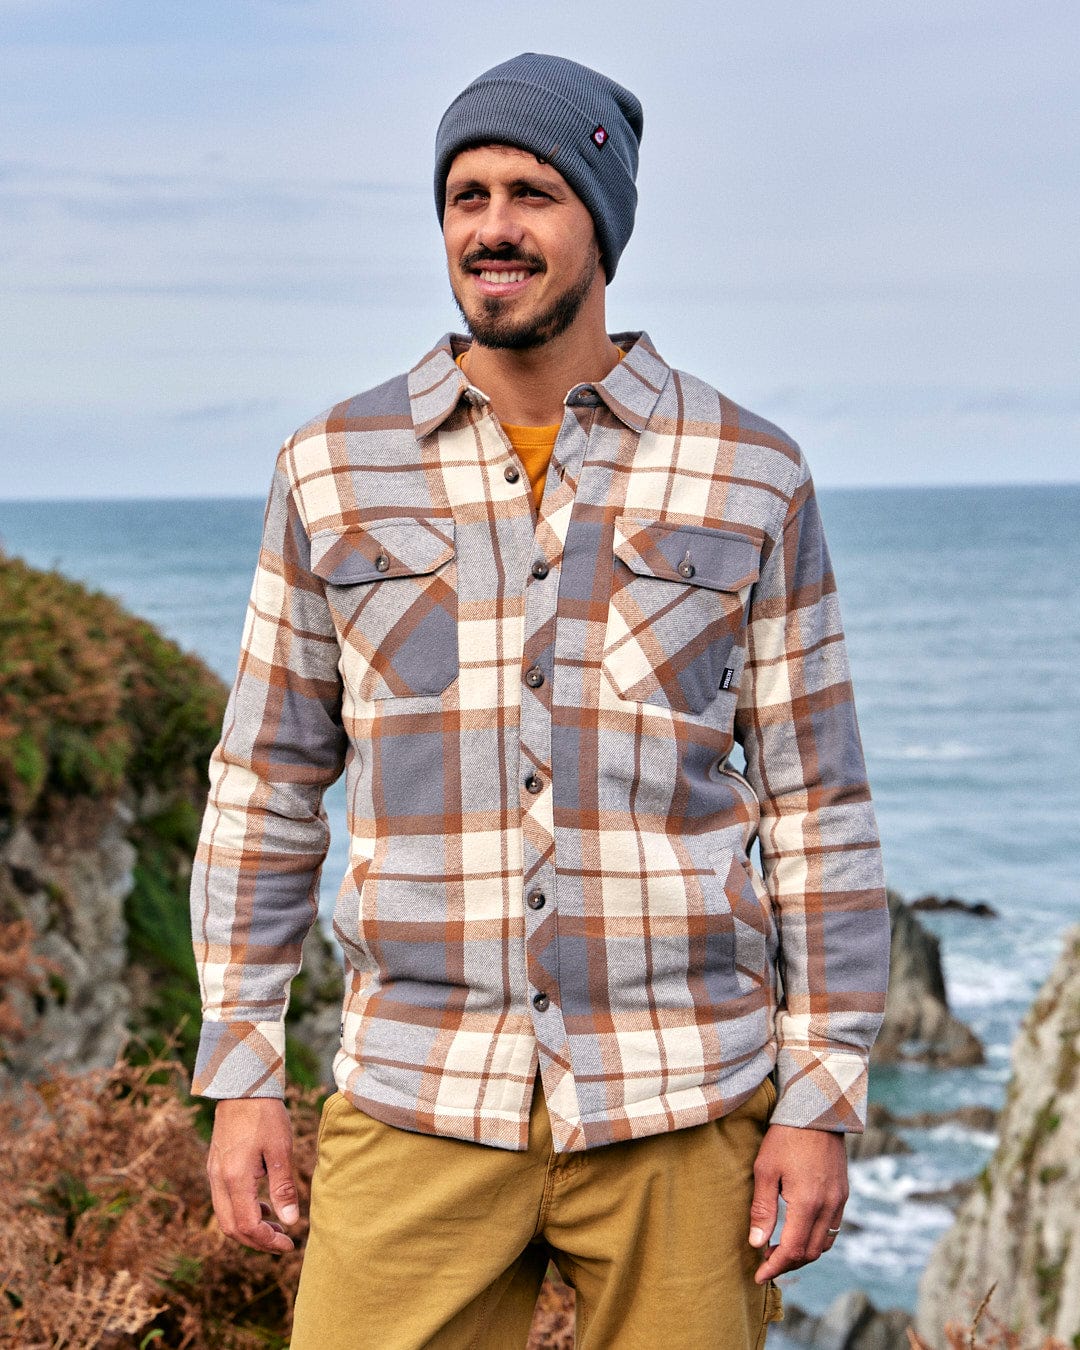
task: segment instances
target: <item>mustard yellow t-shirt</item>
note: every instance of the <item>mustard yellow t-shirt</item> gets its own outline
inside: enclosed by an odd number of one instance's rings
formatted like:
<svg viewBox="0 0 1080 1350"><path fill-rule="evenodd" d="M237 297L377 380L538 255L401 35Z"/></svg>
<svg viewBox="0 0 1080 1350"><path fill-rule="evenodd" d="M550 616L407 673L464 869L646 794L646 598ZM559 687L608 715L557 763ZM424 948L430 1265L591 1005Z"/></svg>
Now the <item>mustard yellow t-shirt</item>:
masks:
<svg viewBox="0 0 1080 1350"><path fill-rule="evenodd" d="M502 429L510 441L514 451L528 475L531 484L534 502L538 512L542 498L544 484L550 460L561 423L545 426L518 426L501 422Z"/></svg>
<svg viewBox="0 0 1080 1350"><path fill-rule="evenodd" d="M500 423L516 455L528 475L536 508L539 512L547 470L561 423L544 426L522 426ZM456 358L456 363L464 369L463 362L466 352ZM619 348L619 361L623 359L625 352Z"/></svg>

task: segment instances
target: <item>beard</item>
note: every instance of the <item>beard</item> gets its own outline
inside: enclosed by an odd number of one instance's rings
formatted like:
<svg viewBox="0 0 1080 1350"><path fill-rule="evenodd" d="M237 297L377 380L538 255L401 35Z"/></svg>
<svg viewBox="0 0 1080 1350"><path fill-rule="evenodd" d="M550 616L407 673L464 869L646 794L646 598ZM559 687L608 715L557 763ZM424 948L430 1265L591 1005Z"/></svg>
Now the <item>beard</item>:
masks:
<svg viewBox="0 0 1080 1350"><path fill-rule="evenodd" d="M506 302L498 297L480 297L473 314L467 312L455 286L451 283L454 300L469 333L480 346L504 350L527 350L541 346L560 336L572 325L590 292L600 263L599 249L593 248L579 276L541 312L516 320L506 314ZM485 261L516 261L538 272L546 271L542 259L513 249L495 251L478 250L462 260L462 268L475 267Z"/></svg>

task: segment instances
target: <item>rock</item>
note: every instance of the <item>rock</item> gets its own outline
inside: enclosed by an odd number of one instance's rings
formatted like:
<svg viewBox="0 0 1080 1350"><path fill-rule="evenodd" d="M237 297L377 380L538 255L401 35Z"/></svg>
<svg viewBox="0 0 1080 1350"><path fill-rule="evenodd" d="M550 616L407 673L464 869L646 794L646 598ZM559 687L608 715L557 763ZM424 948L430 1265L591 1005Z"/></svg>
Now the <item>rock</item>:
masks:
<svg viewBox="0 0 1080 1350"><path fill-rule="evenodd" d="M849 1160L853 1161L876 1156L908 1154L912 1151L910 1145L896 1132L897 1119L884 1107L876 1103L869 1103L866 1127L862 1134L847 1134L845 1138Z"/></svg>
<svg viewBox="0 0 1080 1350"><path fill-rule="evenodd" d="M932 1347L943 1345L943 1325L950 1320L963 1322L996 1283L988 1313L1017 1333L1017 1345L1039 1344L1047 1335L1075 1345L1080 1334L1080 926L1067 933L1064 951L1024 1020L1012 1052L1012 1075L1005 1105L998 1122L1000 1145L934 1252L919 1287L918 1329Z"/></svg>
<svg viewBox="0 0 1080 1350"><path fill-rule="evenodd" d="M188 883L207 786L206 765L220 731L228 690L210 670L112 600L54 573L41 572L0 553L0 584L4 609L0 636L0 932L6 943L0 992L0 1084L39 1078L55 1066L75 1073L110 1066L128 1046L135 1054L169 1050L191 1067L199 1024L199 1003L188 918ZM341 964L323 933L316 930L305 947L303 972L295 984L285 1027L290 1069L303 1086L328 1082L343 996Z"/></svg>
<svg viewBox="0 0 1080 1350"><path fill-rule="evenodd" d="M906 1330L911 1321L910 1314L900 1309L878 1310L863 1290L849 1290L838 1297L822 1315L814 1317L795 1305L786 1302L783 1329L785 1337L818 1350L911 1350Z"/></svg>
<svg viewBox="0 0 1080 1350"><path fill-rule="evenodd" d="M924 928L901 897L890 890L888 900L892 930L890 975L883 1026L872 1053L872 1063L881 1065L916 1059L936 1067L962 1067L983 1063L983 1048L972 1030L949 1012L938 939Z"/></svg>
<svg viewBox="0 0 1080 1350"><path fill-rule="evenodd" d="M28 922L33 933L31 955L41 977L3 991L21 1031L0 1044L0 1083L37 1079L57 1068L78 1072L111 1066L134 1040L156 1044L180 1029L180 1056L190 1061L198 1029L198 996L188 933L187 892L191 847L174 842L164 845L153 831L173 806L156 794L149 802L153 815L129 795L99 814L95 830L80 829L77 843L61 837L38 840L27 825L17 825L0 851L0 923ZM302 973L294 983L287 1024L293 1067L304 1083L332 1085L343 990L342 966L333 945L317 925L305 942ZM159 908L144 933L133 932L126 913L137 884L137 868L153 873L147 898L135 893L136 908L142 911L149 897Z"/></svg>
<svg viewBox="0 0 1080 1350"><path fill-rule="evenodd" d="M977 1183L977 1178L968 1177L959 1180L941 1190L913 1192L909 1197L910 1201L921 1204L940 1205L956 1212L961 1204L970 1194Z"/></svg>
<svg viewBox="0 0 1080 1350"><path fill-rule="evenodd" d="M32 994L29 990L12 991L10 998L25 1033L8 1047L0 1070L17 1078L35 1077L49 1064L80 1069L110 1067L127 1041L130 998L126 977L124 901L131 888L135 851L124 835L122 820L110 813L96 838L76 846L37 840L26 826L17 827L0 853L0 891L6 921L28 920L35 935L32 949L46 974Z"/></svg>
<svg viewBox="0 0 1080 1350"><path fill-rule="evenodd" d="M913 1152L912 1148L899 1132L905 1129L931 1129L946 1124L956 1124L967 1130L991 1134L995 1132L997 1124L997 1114L991 1107L980 1105L969 1105L941 1111L927 1111L901 1116L896 1115L879 1103L870 1102L868 1109L866 1129L862 1135L846 1135L849 1160L892 1154L899 1155ZM956 1192L954 1187L948 1194Z"/></svg>
<svg viewBox="0 0 1080 1350"><path fill-rule="evenodd" d="M990 905L985 902L970 902L954 896L941 897L931 893L918 898L911 903L911 909L924 912L958 912L981 918L999 918L998 912Z"/></svg>
<svg viewBox="0 0 1080 1350"><path fill-rule="evenodd" d="M894 1123L907 1128L932 1128L944 1124L955 1123L969 1130L984 1133L994 1133L997 1127L998 1114L993 1108L983 1105L969 1105L947 1110L922 1112L902 1117L893 1117Z"/></svg>

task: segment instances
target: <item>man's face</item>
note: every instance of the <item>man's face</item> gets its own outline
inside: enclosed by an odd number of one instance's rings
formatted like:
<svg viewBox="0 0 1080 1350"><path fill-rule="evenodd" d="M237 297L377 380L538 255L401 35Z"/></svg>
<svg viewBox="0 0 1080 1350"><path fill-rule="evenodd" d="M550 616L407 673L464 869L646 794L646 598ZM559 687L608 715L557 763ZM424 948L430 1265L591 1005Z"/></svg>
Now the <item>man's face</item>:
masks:
<svg viewBox="0 0 1080 1350"><path fill-rule="evenodd" d="M483 346L521 350L540 346L565 332L574 322L589 296L605 285L593 222L588 210L559 173L527 151L494 144L464 151L454 159L448 175L443 229L451 284L458 307L475 340Z"/></svg>

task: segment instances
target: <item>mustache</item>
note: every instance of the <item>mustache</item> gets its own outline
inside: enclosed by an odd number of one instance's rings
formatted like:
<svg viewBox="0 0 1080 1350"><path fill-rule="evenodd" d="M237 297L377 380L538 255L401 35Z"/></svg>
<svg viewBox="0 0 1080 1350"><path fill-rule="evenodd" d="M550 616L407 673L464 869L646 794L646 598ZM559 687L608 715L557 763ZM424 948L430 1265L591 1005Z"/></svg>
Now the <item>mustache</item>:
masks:
<svg viewBox="0 0 1080 1350"><path fill-rule="evenodd" d="M478 267L487 262L515 262L535 271L546 271L546 265L542 257L527 252L514 246L507 246L496 250L491 250L481 247L474 250L464 256L461 261L461 266L466 269Z"/></svg>

